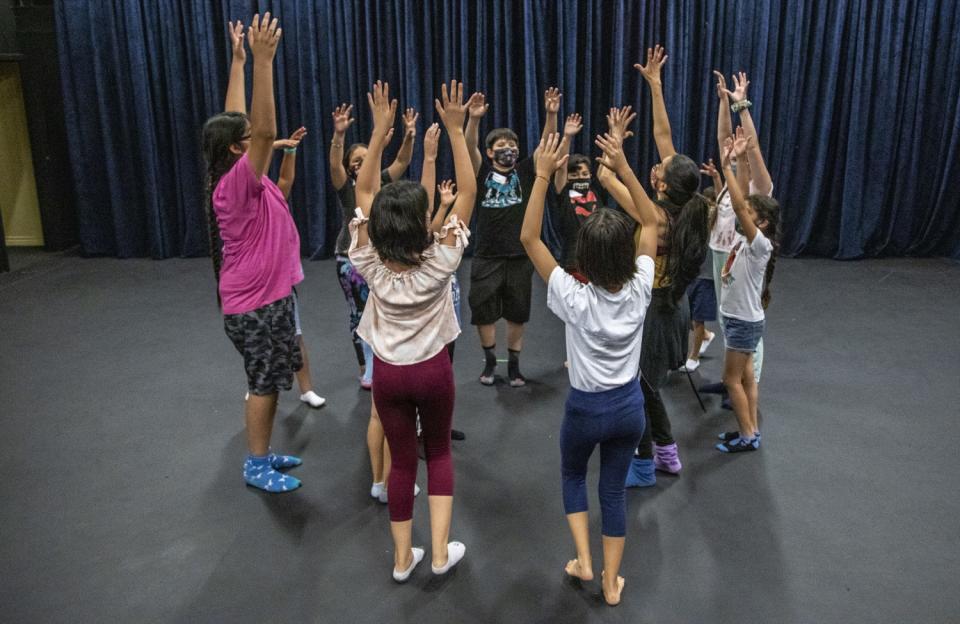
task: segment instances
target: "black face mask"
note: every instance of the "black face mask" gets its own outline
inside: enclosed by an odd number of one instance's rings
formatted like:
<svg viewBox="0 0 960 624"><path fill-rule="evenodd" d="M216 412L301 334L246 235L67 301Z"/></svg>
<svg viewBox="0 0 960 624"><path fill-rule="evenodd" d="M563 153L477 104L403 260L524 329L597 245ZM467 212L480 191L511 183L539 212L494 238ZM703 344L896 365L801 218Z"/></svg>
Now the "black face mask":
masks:
<svg viewBox="0 0 960 624"><path fill-rule="evenodd" d="M351 178L356 179L358 175L360 169L362 165L362 163L360 163L350 168L348 173Z"/></svg>
<svg viewBox="0 0 960 624"><path fill-rule="evenodd" d="M501 148L494 150L494 154L493 159L496 164L502 167L511 167L516 163L519 153L516 148Z"/></svg>
<svg viewBox="0 0 960 624"><path fill-rule="evenodd" d="M584 195L590 191L591 185L589 180L574 180L569 183L571 189L580 193Z"/></svg>

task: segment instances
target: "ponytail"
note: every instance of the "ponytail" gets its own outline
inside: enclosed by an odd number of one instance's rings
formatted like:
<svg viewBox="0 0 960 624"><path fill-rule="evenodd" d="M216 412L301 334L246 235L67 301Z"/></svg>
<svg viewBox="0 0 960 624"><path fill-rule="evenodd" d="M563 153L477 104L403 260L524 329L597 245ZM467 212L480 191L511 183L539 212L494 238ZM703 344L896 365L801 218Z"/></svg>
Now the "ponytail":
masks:
<svg viewBox="0 0 960 624"><path fill-rule="evenodd" d="M670 300L674 306L680 301L689 285L696 279L706 256L709 236L709 205L702 195L695 193L680 209L671 225L669 236L669 252L665 276L669 277Z"/></svg>
<svg viewBox="0 0 960 624"><path fill-rule="evenodd" d="M772 244L772 251L765 270L764 281L764 289L761 296L762 308L767 309L771 300L770 286L775 270L776 261L780 248L780 207L778 202L772 198L761 195L751 195L747 198L760 220L766 220L767 224L762 232Z"/></svg>

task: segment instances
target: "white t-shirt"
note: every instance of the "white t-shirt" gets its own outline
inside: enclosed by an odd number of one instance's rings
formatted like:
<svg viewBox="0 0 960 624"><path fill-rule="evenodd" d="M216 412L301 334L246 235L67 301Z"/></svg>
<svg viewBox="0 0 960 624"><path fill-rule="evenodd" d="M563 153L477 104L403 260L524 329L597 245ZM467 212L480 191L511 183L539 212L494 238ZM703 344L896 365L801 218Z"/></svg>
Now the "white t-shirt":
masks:
<svg viewBox="0 0 960 624"><path fill-rule="evenodd" d="M735 228L736 217L726 185L718 194L716 220L710 236L709 247L713 250L727 253L731 250L738 235ZM756 190L751 180L748 190L750 194L756 194ZM767 196L771 198L773 191L773 184Z"/></svg>
<svg viewBox="0 0 960 624"><path fill-rule="evenodd" d="M548 284L547 306L565 323L565 332L570 384L575 389L588 392L599 392L620 387L637 378L644 319L650 302L655 266L650 256L641 256L636 259L637 274L617 292L612 293L592 284L583 284L559 267L552 272Z"/></svg>
<svg viewBox="0 0 960 624"><path fill-rule="evenodd" d="M738 235L721 272L721 292L720 313L726 316L744 321L753 322L764 320L765 316L761 301L767 264L770 259L773 247L771 241L759 229L750 244L744 235Z"/></svg>

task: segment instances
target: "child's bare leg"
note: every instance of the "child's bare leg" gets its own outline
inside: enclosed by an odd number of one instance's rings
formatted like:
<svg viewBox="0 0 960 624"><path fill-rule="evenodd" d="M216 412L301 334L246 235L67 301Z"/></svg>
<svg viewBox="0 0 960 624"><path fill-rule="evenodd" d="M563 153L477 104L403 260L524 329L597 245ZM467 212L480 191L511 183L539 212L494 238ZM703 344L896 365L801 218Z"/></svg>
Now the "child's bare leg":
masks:
<svg viewBox="0 0 960 624"><path fill-rule="evenodd" d="M577 553L577 558L568 562L565 568L568 575L587 581L593 580L592 563L589 542L589 528L588 511L567 514L567 518Z"/></svg>
<svg viewBox="0 0 960 624"><path fill-rule="evenodd" d="M753 432L748 399L742 381L745 369L750 359L750 354L727 349L725 359L723 380L728 392L730 402L738 422L738 426L741 436L748 438L753 437Z"/></svg>
<svg viewBox="0 0 960 624"><path fill-rule="evenodd" d="M602 588L605 601L612 606L619 604L625 580L618 574L622 559L625 541L625 537L611 537L604 535L602 541L604 554Z"/></svg>
<svg viewBox="0 0 960 624"><path fill-rule="evenodd" d="M742 383L748 402L749 418L749 422L751 429L751 435L759 432L758 419L758 385L755 378L752 353L745 366L742 377Z"/></svg>

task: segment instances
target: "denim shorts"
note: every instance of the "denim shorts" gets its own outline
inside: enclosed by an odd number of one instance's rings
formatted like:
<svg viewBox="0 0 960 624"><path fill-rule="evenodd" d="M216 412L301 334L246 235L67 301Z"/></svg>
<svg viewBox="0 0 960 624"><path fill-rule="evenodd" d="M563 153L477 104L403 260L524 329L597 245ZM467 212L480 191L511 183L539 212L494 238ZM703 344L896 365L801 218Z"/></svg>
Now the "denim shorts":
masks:
<svg viewBox="0 0 960 624"><path fill-rule="evenodd" d="M724 316L724 337L727 350L730 350L747 353L754 353L763 334L765 324L765 320L753 322L745 321L733 318L728 316Z"/></svg>

